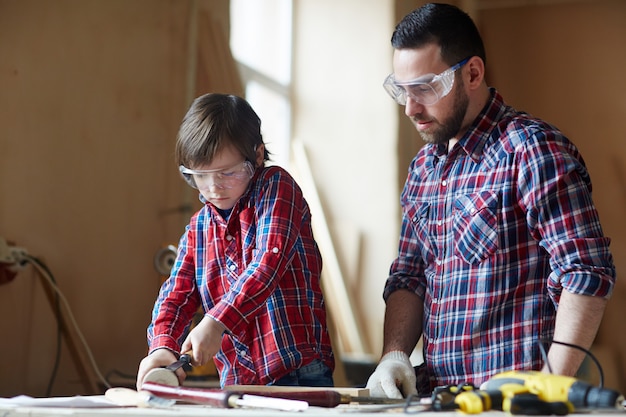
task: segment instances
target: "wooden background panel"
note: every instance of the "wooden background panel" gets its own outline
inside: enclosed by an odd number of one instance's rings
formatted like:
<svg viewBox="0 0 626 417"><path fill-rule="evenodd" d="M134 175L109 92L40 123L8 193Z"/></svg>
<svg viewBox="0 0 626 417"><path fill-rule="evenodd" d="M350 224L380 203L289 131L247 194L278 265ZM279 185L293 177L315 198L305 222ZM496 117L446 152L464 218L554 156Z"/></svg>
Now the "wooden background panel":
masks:
<svg viewBox="0 0 626 417"><path fill-rule="evenodd" d="M176 132L187 105L186 82L189 3L157 0L123 1L65 0L45 1L27 0L18 2L0 0L0 147L0 235L26 248L31 255L42 258L54 274L69 303L103 373L115 370L133 374L146 351L145 329L160 280L152 265L155 252L167 243L175 243L182 231L183 217L176 211L184 185L178 178L172 156ZM0 397L18 394L44 395L56 351L55 322L35 273L26 269L13 283L0 288L0 334L10 335L12 341L0 344ZM73 363L64 346L60 368L52 395L82 393Z"/></svg>
<svg viewBox="0 0 626 417"><path fill-rule="evenodd" d="M626 49L623 45L626 35L626 2L615 0L596 1L568 1L513 2L517 5L510 7L498 2L484 2L490 6L479 13L480 29L484 37L487 51L489 84L498 88L507 102L517 108L543 118L559 127L578 147L582 153L592 178L594 200L599 211L605 234L612 239L611 247L615 260L618 276L617 286L604 318L596 343L604 368L618 370L612 382L617 389L626 390L626 334L623 330L623 318L626 313L626 287L623 283L623 271L626 266L626 225L623 214L626 203L626 143L623 138L622 122L626 113L626 84L623 80L622 70L626 65Z"/></svg>

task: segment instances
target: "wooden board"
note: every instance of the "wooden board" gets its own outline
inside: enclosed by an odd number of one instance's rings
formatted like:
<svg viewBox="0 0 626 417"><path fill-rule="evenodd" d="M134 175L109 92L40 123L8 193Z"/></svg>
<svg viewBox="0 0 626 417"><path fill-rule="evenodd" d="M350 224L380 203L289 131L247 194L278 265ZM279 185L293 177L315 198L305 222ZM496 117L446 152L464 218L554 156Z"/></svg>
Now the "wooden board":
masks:
<svg viewBox="0 0 626 417"><path fill-rule="evenodd" d="M230 385L224 387L225 390L232 391L243 391L241 392L252 391L261 393L264 392L299 392L322 391L334 391L340 394L355 397L369 397L369 389L363 388L341 387L314 387L292 386L273 386L259 385Z"/></svg>

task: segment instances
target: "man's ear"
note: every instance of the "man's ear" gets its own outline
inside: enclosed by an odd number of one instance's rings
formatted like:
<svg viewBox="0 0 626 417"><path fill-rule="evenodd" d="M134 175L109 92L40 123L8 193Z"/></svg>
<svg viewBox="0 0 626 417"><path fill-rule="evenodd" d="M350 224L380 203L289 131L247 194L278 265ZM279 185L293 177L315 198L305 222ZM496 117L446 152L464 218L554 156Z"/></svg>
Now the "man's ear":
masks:
<svg viewBox="0 0 626 417"><path fill-rule="evenodd" d="M468 69L469 77L468 81L466 83L470 89L475 89L483 83L485 74L485 67L484 62L481 58L477 56L473 56L466 64L466 68Z"/></svg>
<svg viewBox="0 0 626 417"><path fill-rule="evenodd" d="M262 142L262 144L257 145L255 150L256 154L256 167L259 167L263 165L265 157L265 146Z"/></svg>

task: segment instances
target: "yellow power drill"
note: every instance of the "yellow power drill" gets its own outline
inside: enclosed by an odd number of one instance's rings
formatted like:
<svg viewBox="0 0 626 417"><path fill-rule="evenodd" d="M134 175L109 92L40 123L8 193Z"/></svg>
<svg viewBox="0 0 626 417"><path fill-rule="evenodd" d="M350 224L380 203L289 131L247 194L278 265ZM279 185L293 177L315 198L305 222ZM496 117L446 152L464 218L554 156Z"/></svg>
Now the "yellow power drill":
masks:
<svg viewBox="0 0 626 417"><path fill-rule="evenodd" d="M508 371L496 375L481 386L481 390L491 393L498 391L502 392L502 409L513 414L529 414L529 411L536 411L532 414L558 414L562 415L583 409L595 410L606 409L623 409L624 397L618 392L614 390L595 386L572 377L549 374L537 371Z"/></svg>
<svg viewBox="0 0 626 417"><path fill-rule="evenodd" d="M499 388L491 390L465 390L455 395L452 400L442 395L433 402L433 410L437 411L454 410L458 410L467 414L477 414L491 410L501 410L513 414L536 415L567 415L571 410L566 403L560 402L548 402L541 399L535 394L530 393L524 386L516 384L503 384Z"/></svg>

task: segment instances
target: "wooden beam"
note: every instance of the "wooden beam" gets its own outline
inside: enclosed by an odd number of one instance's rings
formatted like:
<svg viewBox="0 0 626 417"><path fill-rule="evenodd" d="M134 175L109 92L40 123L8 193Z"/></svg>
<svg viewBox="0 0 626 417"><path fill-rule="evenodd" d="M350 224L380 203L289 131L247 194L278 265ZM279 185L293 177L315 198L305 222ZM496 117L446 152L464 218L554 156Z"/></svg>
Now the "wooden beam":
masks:
<svg viewBox="0 0 626 417"><path fill-rule="evenodd" d="M333 322L337 329L338 343L337 343L340 353L346 353L369 355L368 344L363 336L364 332L357 319L354 304L348 293L347 287L342 273L324 211L317 190L304 145L298 141L294 141L292 146L294 159L299 178L299 182L312 214L312 224L316 240L323 258L322 285L326 302Z"/></svg>

